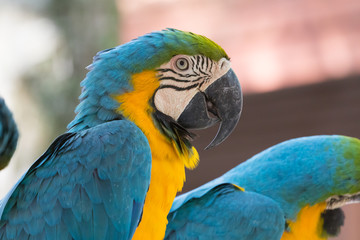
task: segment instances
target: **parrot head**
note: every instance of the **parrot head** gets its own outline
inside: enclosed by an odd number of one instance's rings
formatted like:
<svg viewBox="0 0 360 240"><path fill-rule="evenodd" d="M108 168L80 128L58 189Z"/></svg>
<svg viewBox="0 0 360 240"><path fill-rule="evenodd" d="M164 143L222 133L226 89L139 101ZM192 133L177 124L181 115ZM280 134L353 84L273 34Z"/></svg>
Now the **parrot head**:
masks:
<svg viewBox="0 0 360 240"><path fill-rule="evenodd" d="M242 106L242 94L239 82L231 67L229 58L221 47L206 37L188 32L172 29L167 29L162 31L154 32L145 35L117 47L100 52L95 56L92 64L87 68L91 69L81 84L83 89L80 99L80 103L76 110L77 116L68 126L71 131L76 131L108 121L119 119L128 119L134 121L146 133L148 124L144 113L151 117L151 121L165 135L175 141L181 149L183 145L188 146L192 135L188 130L208 128L219 122L220 126L217 134L208 147L216 146L225 140L235 127L240 117Z"/></svg>
<svg viewBox="0 0 360 240"><path fill-rule="evenodd" d="M192 129L201 129L209 127L220 121L220 127L216 136L207 148L215 146L222 142L229 135L236 125L240 117L242 97L239 82L230 65L229 59L225 55L218 61L212 59L204 55L199 54L191 56L181 54L173 57L158 69L159 75L160 85L154 96L154 106L161 112L173 118L180 125L185 128Z"/></svg>

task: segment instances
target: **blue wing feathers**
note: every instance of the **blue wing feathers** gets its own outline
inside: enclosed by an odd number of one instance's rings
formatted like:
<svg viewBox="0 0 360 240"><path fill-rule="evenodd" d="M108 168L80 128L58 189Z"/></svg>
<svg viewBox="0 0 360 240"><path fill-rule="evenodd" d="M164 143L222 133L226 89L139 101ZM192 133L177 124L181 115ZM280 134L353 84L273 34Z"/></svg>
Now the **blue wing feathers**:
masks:
<svg viewBox="0 0 360 240"><path fill-rule="evenodd" d="M53 208L52 207L50 212L50 210L44 211L44 208L43 211L45 212L43 217L47 225L52 226L54 226L60 222L62 214L63 209L60 204L57 200Z"/></svg>
<svg viewBox="0 0 360 240"><path fill-rule="evenodd" d="M74 205L71 209L75 217L78 222L84 221L87 222L90 220L90 216L92 211L93 205L87 194L84 189L79 187L78 192L78 196L77 200Z"/></svg>
<svg viewBox="0 0 360 240"><path fill-rule="evenodd" d="M82 238L81 233L81 227L76 221L75 217L72 212L71 209L67 208L68 209L64 209L63 214L63 219L64 223L70 234L74 239L86 239L84 235L83 238Z"/></svg>
<svg viewBox="0 0 360 240"><path fill-rule="evenodd" d="M199 240L212 239L242 239L261 240L265 239L270 240L279 240L284 230L285 223L284 214L280 207L276 202L269 198L259 194L251 192L242 192L231 184L221 184L212 189L200 198L193 198L180 207L177 211L170 213L168 217L169 223L167 227L165 238L167 240L195 239Z"/></svg>
<svg viewBox="0 0 360 240"><path fill-rule="evenodd" d="M78 133L67 133L59 137L49 148L30 168L20 181L3 201L0 207L1 218L0 223L0 233L1 239L29 239L29 237L37 237L41 239L103 239L111 236L120 239L127 239L132 237L133 231L137 226L147 190L150 182L151 152L147 140L141 131L131 122L121 120L103 124ZM137 209L134 214L133 201L138 201ZM138 181L129 181L130 172L135 173L131 177Z"/></svg>
<svg viewBox="0 0 360 240"><path fill-rule="evenodd" d="M28 234L33 235L38 235L41 231L42 233L43 228L45 224L45 221L41 218L34 216L31 219L31 221L27 221L24 225L24 229Z"/></svg>
<svg viewBox="0 0 360 240"><path fill-rule="evenodd" d="M14 225L12 226L7 227L6 232L6 233L5 235L4 233L2 238L3 240L5 236L9 239L15 239L18 235L17 231L18 233L18 227L17 229Z"/></svg>
<svg viewBox="0 0 360 240"><path fill-rule="evenodd" d="M131 223L132 228L130 230L129 239L131 239L131 237L135 232L136 228L138 225L141 219L142 212L142 208L143 204L142 202L138 202L134 200L133 199L133 204L131 218Z"/></svg>
<svg viewBox="0 0 360 240"><path fill-rule="evenodd" d="M101 203L102 199L101 198L100 189L99 191L100 186L99 179L96 173L92 173L93 177L85 184L84 183L84 187L87 193L92 201L92 203L97 204Z"/></svg>
<svg viewBox="0 0 360 240"><path fill-rule="evenodd" d="M106 239L107 229L108 231L108 224L109 226L107 215L103 206L104 205L98 204L94 204L93 217L92 223L93 221L93 228L92 228L94 232L93 233L94 238L92 239Z"/></svg>

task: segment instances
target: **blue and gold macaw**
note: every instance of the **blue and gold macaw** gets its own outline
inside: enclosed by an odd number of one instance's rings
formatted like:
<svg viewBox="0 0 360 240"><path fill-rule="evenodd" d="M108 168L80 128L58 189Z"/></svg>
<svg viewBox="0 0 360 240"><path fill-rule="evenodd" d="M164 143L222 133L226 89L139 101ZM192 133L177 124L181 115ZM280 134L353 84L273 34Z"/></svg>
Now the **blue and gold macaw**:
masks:
<svg viewBox="0 0 360 240"><path fill-rule="evenodd" d="M0 170L6 167L8 164L16 148L19 136L17 127L16 123L13 118L12 114L6 105L4 99L0 98Z"/></svg>
<svg viewBox="0 0 360 240"><path fill-rule="evenodd" d="M360 201L360 139L337 135L331 136L323 135L293 139L274 146L258 154L216 179L190 192L177 197L168 216L169 223L167 227L165 239L199 239L235 239L258 240L262 239L273 240L324 240L339 233L344 221L344 215L340 207L346 204Z"/></svg>
<svg viewBox="0 0 360 240"><path fill-rule="evenodd" d="M160 239L164 237L167 221L167 215L177 192L181 190L185 179L185 167L194 168L198 161L198 154L190 142L193 135L188 130L206 128L220 122L219 132L208 147L220 144L231 132L239 121L242 105L242 95L239 83L230 66L229 58L221 47L204 36L172 29L146 34L123 45L100 52L96 55L87 75L81 84L82 88L80 103L76 109L77 116L68 126L69 130L54 141L49 148L30 168L6 197L2 200L0 210L0 239Z"/></svg>

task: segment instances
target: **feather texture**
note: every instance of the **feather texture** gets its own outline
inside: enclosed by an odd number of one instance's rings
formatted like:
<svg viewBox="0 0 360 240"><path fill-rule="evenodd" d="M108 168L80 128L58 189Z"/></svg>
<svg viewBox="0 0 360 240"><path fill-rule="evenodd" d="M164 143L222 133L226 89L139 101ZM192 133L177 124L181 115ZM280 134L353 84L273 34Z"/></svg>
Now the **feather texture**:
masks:
<svg viewBox="0 0 360 240"><path fill-rule="evenodd" d="M1 207L0 233L1 239L27 239L31 237L38 239L107 239L111 236L120 239L130 239L140 219L141 211L150 180L151 158L151 152L147 140L143 134L133 123L123 120L102 124L96 127L77 133L67 133L56 139L47 152L34 163L4 201ZM141 181L131 182L130 178L141 178Z"/></svg>
<svg viewBox="0 0 360 240"><path fill-rule="evenodd" d="M270 240L279 240L284 230L285 224L284 213L278 204L271 199L262 195L253 192L243 191L231 184L224 183L215 187L200 198L193 198L180 207L177 211L170 213L168 217L169 221L165 239L170 240L186 239L191 240L224 239L224 240L241 239L261 240L265 239Z"/></svg>

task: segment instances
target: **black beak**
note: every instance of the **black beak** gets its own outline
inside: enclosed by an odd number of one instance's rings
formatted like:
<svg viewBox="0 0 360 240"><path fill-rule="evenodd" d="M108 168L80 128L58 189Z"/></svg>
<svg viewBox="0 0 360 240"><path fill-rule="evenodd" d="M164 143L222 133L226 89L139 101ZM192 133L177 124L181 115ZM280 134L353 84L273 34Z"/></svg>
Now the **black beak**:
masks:
<svg viewBox="0 0 360 240"><path fill-rule="evenodd" d="M211 84L204 92L200 92L195 95L186 107L178 119L177 122L182 126L189 129L202 129L210 127L220 121L220 126L216 136L212 141L205 149L211 148L220 144L229 136L236 126L240 118L242 107L242 91L238 79L231 68L227 73Z"/></svg>

